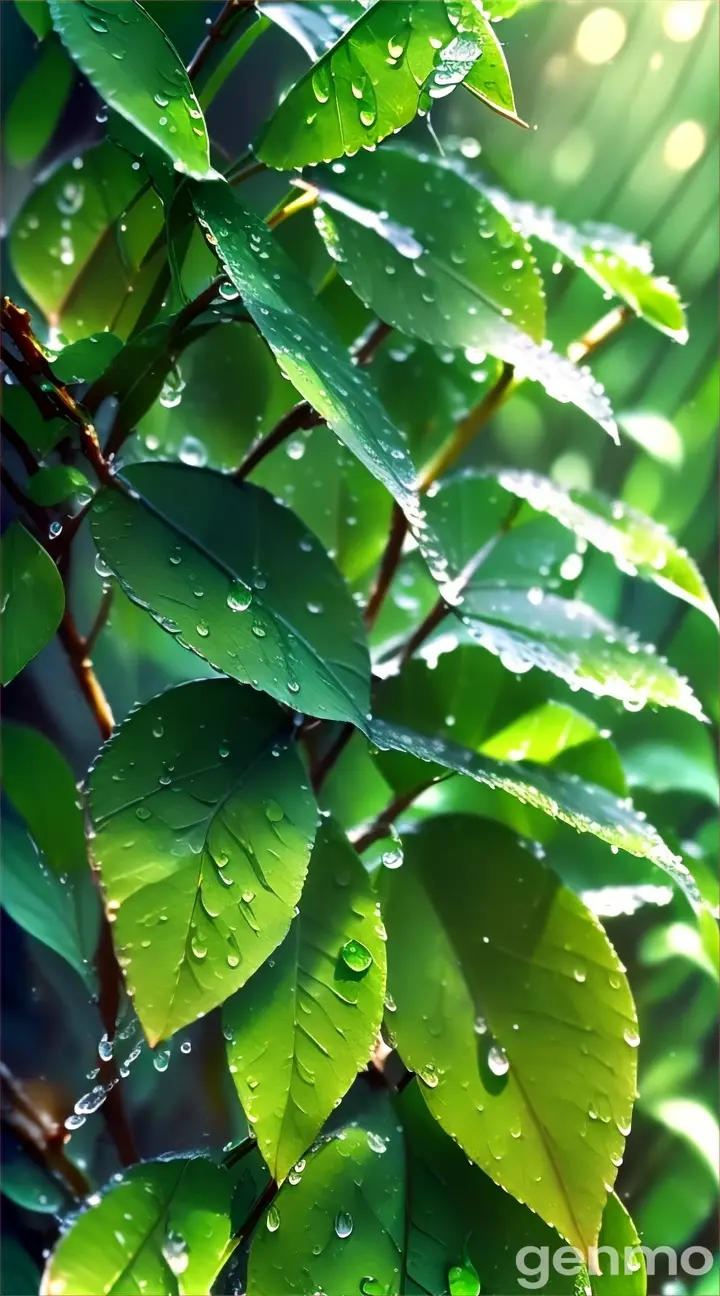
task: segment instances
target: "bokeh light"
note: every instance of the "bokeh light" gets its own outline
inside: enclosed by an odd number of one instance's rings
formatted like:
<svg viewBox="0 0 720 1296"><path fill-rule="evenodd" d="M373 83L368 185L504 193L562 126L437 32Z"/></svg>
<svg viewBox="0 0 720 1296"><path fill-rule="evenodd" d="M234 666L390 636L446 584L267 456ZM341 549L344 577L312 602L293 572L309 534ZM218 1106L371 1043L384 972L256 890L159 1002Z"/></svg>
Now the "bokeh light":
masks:
<svg viewBox="0 0 720 1296"><path fill-rule="evenodd" d="M678 124L672 129L666 138L663 148L663 160L666 166L672 171L681 172L689 170L697 162L704 152L706 144L706 131L698 121L689 120Z"/></svg>
<svg viewBox="0 0 720 1296"><path fill-rule="evenodd" d="M584 17L577 31L575 42L575 51L582 60L590 64L599 65L606 63L613 59L624 45L627 34L627 26L625 18L616 10L604 6L592 11Z"/></svg>

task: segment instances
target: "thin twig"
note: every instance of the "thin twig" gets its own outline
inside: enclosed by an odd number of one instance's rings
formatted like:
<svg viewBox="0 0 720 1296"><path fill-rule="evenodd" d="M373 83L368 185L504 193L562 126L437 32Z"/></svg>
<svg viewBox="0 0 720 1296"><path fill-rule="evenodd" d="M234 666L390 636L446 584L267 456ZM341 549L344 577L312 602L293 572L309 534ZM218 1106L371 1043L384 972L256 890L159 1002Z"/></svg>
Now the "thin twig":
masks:
<svg viewBox="0 0 720 1296"><path fill-rule="evenodd" d="M267 455L297 431L307 430L324 422L323 417L306 401L301 401L287 412L270 432L253 446L234 473L235 480L243 481Z"/></svg>
<svg viewBox="0 0 720 1296"><path fill-rule="evenodd" d="M327 776L351 739L356 731L352 723L346 722L343 726L335 741L328 749L324 756L316 763L312 772L312 784L316 795L320 790Z"/></svg>
<svg viewBox="0 0 720 1296"><path fill-rule="evenodd" d="M629 306L624 305L614 308L592 326L580 339L570 344L567 351L568 356L574 363L580 363L595 354L636 316Z"/></svg>
<svg viewBox="0 0 720 1296"><path fill-rule="evenodd" d="M84 640L85 650L85 656L90 656L99 636L106 624L111 610L115 592L113 585L108 585L104 590L95 618L90 630Z"/></svg>
<svg viewBox="0 0 720 1296"><path fill-rule="evenodd" d="M356 839L352 843L356 852L361 853L376 841L387 835L396 819L416 800L430 788L454 776L455 771L450 771L442 775L435 776L426 780L411 790L396 797L382 810L370 826Z"/></svg>
<svg viewBox="0 0 720 1296"><path fill-rule="evenodd" d="M108 1041L113 1042L115 1038L122 980L122 975L114 953L110 924L107 917L103 911L95 962L99 988L98 1007L100 1016ZM106 1097L103 1107L103 1114L113 1139L122 1164L128 1166L137 1162L139 1157L125 1111L120 1084L120 1076L116 1058L112 1056L101 1060L99 1079L106 1087Z"/></svg>
<svg viewBox="0 0 720 1296"><path fill-rule="evenodd" d="M204 66L215 45L225 37L225 27L231 17L244 8L250 7L254 0L227 0L220 13L212 24L200 45L187 65L187 74L191 81L195 78Z"/></svg>
<svg viewBox="0 0 720 1296"><path fill-rule="evenodd" d="M392 326L380 320L376 324L362 343L351 353L357 365L362 366L369 364L374 357L379 347L388 335L393 331Z"/></svg>
<svg viewBox="0 0 720 1296"><path fill-rule="evenodd" d="M300 195L273 212L266 218L267 227L274 230L287 219L302 210L314 206L318 198L318 191L308 185Z"/></svg>
<svg viewBox="0 0 720 1296"><path fill-rule="evenodd" d="M240 184L255 175L267 170L267 164L258 160L254 160L234 175L228 177L228 182L233 186Z"/></svg>
<svg viewBox="0 0 720 1296"><path fill-rule="evenodd" d="M395 502L393 509L389 536L381 561L375 585L365 610L364 616L365 624L368 629L372 628L382 607L401 557L403 546L408 529L408 522L400 506Z"/></svg>
<svg viewBox="0 0 720 1296"><path fill-rule="evenodd" d="M90 1186L81 1170L66 1156L63 1146L67 1136L64 1126L48 1113L36 1107L22 1082L15 1077L4 1063L0 1062L0 1077L2 1081L2 1120L23 1145L34 1160L59 1180L74 1198L81 1199L88 1194Z"/></svg>
<svg viewBox="0 0 720 1296"><path fill-rule="evenodd" d="M108 739L114 727L114 720L110 706L87 653L86 641L80 634L70 610L67 606L58 630L60 640L68 656L71 667L83 694L89 706L103 740Z"/></svg>
<svg viewBox="0 0 720 1296"><path fill-rule="evenodd" d="M450 437L426 465L419 476L416 486L420 493L425 493L433 483L451 467L510 394L514 386L514 370L512 365L505 364L497 381L478 404L457 425Z"/></svg>

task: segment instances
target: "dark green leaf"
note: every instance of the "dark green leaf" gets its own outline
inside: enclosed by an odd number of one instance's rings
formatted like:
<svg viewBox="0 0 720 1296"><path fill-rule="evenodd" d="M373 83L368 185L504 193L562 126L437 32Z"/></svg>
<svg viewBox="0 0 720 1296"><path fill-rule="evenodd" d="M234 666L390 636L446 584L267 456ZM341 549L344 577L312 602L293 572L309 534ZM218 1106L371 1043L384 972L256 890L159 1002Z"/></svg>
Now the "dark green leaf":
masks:
<svg viewBox="0 0 720 1296"><path fill-rule="evenodd" d="M572 263L582 269L607 293L621 298L640 316L679 342L684 343L688 337L685 317L678 292L667 279L655 277L649 245L639 242L631 235L611 225L588 222L575 227L557 218L550 208L539 209L529 202L515 200L495 188L488 188L487 193L492 201L527 238L536 238L551 245Z"/></svg>
<svg viewBox="0 0 720 1296"><path fill-rule="evenodd" d="M361 619L338 572L311 533L286 509L260 488L204 470L169 464L138 464L124 473L133 495L108 487L95 498L91 519L93 536L101 556L133 600L146 608L169 633L221 671L311 715L347 720L364 729L369 705L370 666Z"/></svg>
<svg viewBox="0 0 720 1296"><path fill-rule="evenodd" d="M37 1296L40 1280L40 1273L34 1260L11 1233L3 1231L2 1246L0 1253L0 1279L3 1291L12 1292L17 1296ZM28 0L33 8L37 0Z"/></svg>
<svg viewBox="0 0 720 1296"><path fill-rule="evenodd" d="M198 1156L172 1158L136 1165L125 1171L117 1183L114 1178L101 1195L94 1196L61 1237L47 1263L41 1289L49 1293L70 1293L74 1296L110 1296L115 1293L144 1291L162 1296L178 1296L178 1292L208 1292L233 1246L230 1231L230 1208L233 1184L232 1173L206 1158Z"/></svg>
<svg viewBox="0 0 720 1296"><path fill-rule="evenodd" d="M124 338L143 306L149 286L139 272L146 254L162 227L161 203L151 191L141 195L142 178L136 161L107 141L68 162L61 163L33 189L13 223L10 246L13 269L25 291L39 305L47 319L72 342L107 327ZM158 271L150 265L152 283Z"/></svg>
<svg viewBox="0 0 720 1296"><path fill-rule="evenodd" d="M61 881L47 866L27 833L10 820L4 823L2 905L19 926L65 959L79 974L89 987L93 988L94 978L84 949L71 887Z"/></svg>
<svg viewBox="0 0 720 1296"><path fill-rule="evenodd" d="M78 791L72 771L60 752L41 732L5 721L3 728L4 757L2 781L4 790L16 810L23 818L53 872L59 876L67 874L71 877L87 867L83 820Z"/></svg>
<svg viewBox="0 0 720 1296"><path fill-rule="evenodd" d="M4 532L2 538L2 606L0 610L0 625L2 632L2 683L7 684L39 653L53 637L63 615L65 601L63 584L57 568L46 551L19 522L13 522Z"/></svg>
<svg viewBox="0 0 720 1296"><path fill-rule="evenodd" d="M74 60L108 104L169 156L176 170L202 178L214 174L209 161L209 143L203 116L182 62L168 37L136 0L76 0L71 5L59 0L50 0L50 11L55 28Z"/></svg>
<svg viewBox="0 0 720 1296"><path fill-rule="evenodd" d="M400 726L377 720L371 726L372 737L379 747L407 753L420 759L467 775L488 787L503 791L555 818L559 818L579 832L588 832L615 847L651 860L667 871L686 892L694 904L698 903L697 889L690 874L679 858L672 853L652 826L633 809L632 802L614 797L602 788L582 781L577 776L509 762L500 762L439 738L428 738Z"/></svg>
<svg viewBox="0 0 720 1296"><path fill-rule="evenodd" d="M60 464L42 468L28 480L27 494L36 503L44 507L59 504L77 494L82 494L88 501L93 492L86 475L77 469Z"/></svg>
<svg viewBox="0 0 720 1296"><path fill-rule="evenodd" d="M198 215L228 274L243 299L243 303L274 352L280 366L297 389L323 417L334 432L411 514L417 507L414 491L414 472L400 435L380 404L366 376L352 364L346 351L335 338L328 317L262 222L240 205L228 184L196 185L193 196Z"/></svg>
<svg viewBox="0 0 720 1296"><path fill-rule="evenodd" d="M53 373L63 383L90 383L95 381L122 349L122 341L112 333L101 332L77 341L64 348L62 352L52 361Z"/></svg>
<svg viewBox="0 0 720 1296"><path fill-rule="evenodd" d="M704 580L696 564L668 533L667 529L635 509L595 492L565 489L550 480L528 472L504 470L496 475L498 483L505 491L527 501L536 511L550 514L582 540L611 555L620 569L630 575L639 575L700 609L717 624L718 614Z"/></svg>
<svg viewBox="0 0 720 1296"><path fill-rule="evenodd" d="M247 986L226 1004L224 1014L230 1069L245 1112L273 1177L280 1183L310 1145L371 1054L382 1019L385 994L385 946L377 899L359 857L338 830L325 824L316 840L297 916L285 941ZM364 949L368 962L362 970L354 968L366 959L351 956Z"/></svg>
<svg viewBox="0 0 720 1296"><path fill-rule="evenodd" d="M363 1296L396 1296L400 1293L405 1201L404 1139L397 1129L397 1120L386 1100L378 1098L366 1114L331 1137L310 1154L296 1182L285 1184L259 1225L251 1246L247 1296L267 1296L280 1291L305 1296L310 1291L336 1296L359 1293Z"/></svg>
<svg viewBox="0 0 720 1296"><path fill-rule="evenodd" d="M588 1275L592 1296L646 1296L647 1278L645 1257L640 1248L640 1238L629 1214L616 1194L610 1193L605 1207L599 1239L598 1248L611 1248L610 1254L600 1252L598 1258L600 1273Z"/></svg>
<svg viewBox="0 0 720 1296"><path fill-rule="evenodd" d="M247 981L286 936L301 892L316 826L316 809L292 735L290 719L269 699L228 680L203 680L173 688L134 712L104 748L90 775L90 815L95 832L91 848L101 875L115 943L144 1032L153 1045L216 1006Z"/></svg>
<svg viewBox="0 0 720 1296"><path fill-rule="evenodd" d="M597 920L512 834L498 826L459 817L435 819L405 838L405 864L386 878L390 994L396 1007L390 1024L404 1062L418 1073L425 1102L441 1125L492 1178L550 1223L584 1254L597 1240L608 1188L614 1180L630 1123L635 1090L637 1023L631 995L618 960Z"/></svg>
<svg viewBox="0 0 720 1296"><path fill-rule="evenodd" d="M45 420L40 413L37 406L27 391L18 384L9 384L5 382L2 391L2 413L12 427L38 458L42 459L50 452L61 438L69 434L71 426L61 418Z"/></svg>
<svg viewBox="0 0 720 1296"><path fill-rule="evenodd" d="M21 1153L11 1160L3 1160L1 1189L4 1195L25 1209L44 1214L57 1214L62 1211L66 1203L65 1195L54 1178Z"/></svg>
<svg viewBox="0 0 720 1296"><path fill-rule="evenodd" d="M390 8L381 2L370 6L289 92L258 138L254 149L262 160L281 170L330 160L371 147L413 120L419 110L426 114L435 100L444 97L463 81L487 104L506 117L517 120L508 70L501 47L491 27L478 7L464 0L397 2Z"/></svg>
<svg viewBox="0 0 720 1296"><path fill-rule="evenodd" d="M57 39L53 38L43 44L37 61L26 77L8 110L5 120L4 142L8 160L15 167L26 167L42 153L50 141L61 117L70 94L74 78L74 68Z"/></svg>
<svg viewBox="0 0 720 1296"><path fill-rule="evenodd" d="M42 41L52 29L52 24L46 0L15 0L15 5L20 15L31 29L38 39Z"/></svg>
<svg viewBox="0 0 720 1296"><path fill-rule="evenodd" d="M580 369L545 344L541 346L543 314L540 283L525 241L503 217L501 225L485 194L456 164L419 155L398 147L388 147L348 164L343 172L324 170L319 181L318 227L343 277L380 318L410 335L438 345L466 349L471 355L488 353L515 367L516 375L540 382L552 397L576 404L615 438L617 434L608 400L588 370Z"/></svg>

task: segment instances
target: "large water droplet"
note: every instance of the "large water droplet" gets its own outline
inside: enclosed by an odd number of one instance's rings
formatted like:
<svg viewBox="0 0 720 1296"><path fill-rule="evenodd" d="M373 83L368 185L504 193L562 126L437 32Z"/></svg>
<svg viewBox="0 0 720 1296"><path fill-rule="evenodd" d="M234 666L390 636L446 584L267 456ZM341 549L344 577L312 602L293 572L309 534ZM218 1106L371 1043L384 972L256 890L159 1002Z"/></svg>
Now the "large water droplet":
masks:
<svg viewBox="0 0 720 1296"><path fill-rule="evenodd" d="M504 1050L499 1045L492 1045L488 1053L488 1066L492 1073L498 1076L502 1076L507 1074L509 1070L510 1064Z"/></svg>
<svg viewBox="0 0 720 1296"><path fill-rule="evenodd" d="M351 939L344 944L341 951L342 959L351 970L358 973L366 972L373 963L373 958L366 946L356 939Z"/></svg>
<svg viewBox="0 0 720 1296"><path fill-rule="evenodd" d="M466 1260L460 1265L451 1267L448 1274L448 1285L450 1296L479 1296L481 1289L479 1275L470 1261Z"/></svg>
<svg viewBox="0 0 720 1296"><path fill-rule="evenodd" d="M279 1228L280 1222L280 1217L277 1208L273 1205L271 1205L267 1213L266 1220L267 1231L274 1232Z"/></svg>
<svg viewBox="0 0 720 1296"><path fill-rule="evenodd" d="M343 1239L349 1237L354 1228L352 1216L347 1212L339 1211L336 1216L335 1221L335 1231L338 1237Z"/></svg>

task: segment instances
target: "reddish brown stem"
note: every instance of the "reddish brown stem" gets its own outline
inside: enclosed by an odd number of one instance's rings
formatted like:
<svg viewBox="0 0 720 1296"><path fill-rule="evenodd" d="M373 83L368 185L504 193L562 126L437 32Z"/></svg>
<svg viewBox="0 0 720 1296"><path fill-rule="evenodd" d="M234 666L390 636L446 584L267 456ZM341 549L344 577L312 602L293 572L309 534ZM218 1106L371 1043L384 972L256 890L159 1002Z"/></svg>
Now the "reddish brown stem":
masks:
<svg viewBox="0 0 720 1296"><path fill-rule="evenodd" d="M354 848L360 854L376 841L387 835L396 819L417 799L431 787L453 776L453 771L443 775L428 779L408 792L400 795L390 802L367 829L353 842Z"/></svg>
<svg viewBox="0 0 720 1296"><path fill-rule="evenodd" d="M325 754L316 764L312 772L312 780L314 792L319 793L326 777L342 753L356 731L354 726L349 722L344 725L334 743L330 746Z"/></svg>
<svg viewBox="0 0 720 1296"><path fill-rule="evenodd" d="M408 527L407 520L399 505L395 503L393 510L389 536L381 562L375 586L368 602L364 615L365 624L368 629L372 628L382 607L401 558L402 550Z"/></svg>
<svg viewBox="0 0 720 1296"><path fill-rule="evenodd" d="M226 25L233 16L242 9L249 7L253 0L227 0L220 13L210 27L204 39L187 65L187 72L190 80L194 80L205 64L217 43L224 39Z"/></svg>
<svg viewBox="0 0 720 1296"><path fill-rule="evenodd" d="M234 473L235 480L242 481L250 474L265 457L297 431L309 429L323 422L323 418L306 401L302 401L292 408L276 425L270 432L251 449Z"/></svg>
<svg viewBox="0 0 720 1296"><path fill-rule="evenodd" d="M103 740L109 738L114 726L113 715L104 692L96 676L87 652L87 642L80 634L70 611L67 606L58 631L59 638L67 654L73 672L92 713Z"/></svg>

